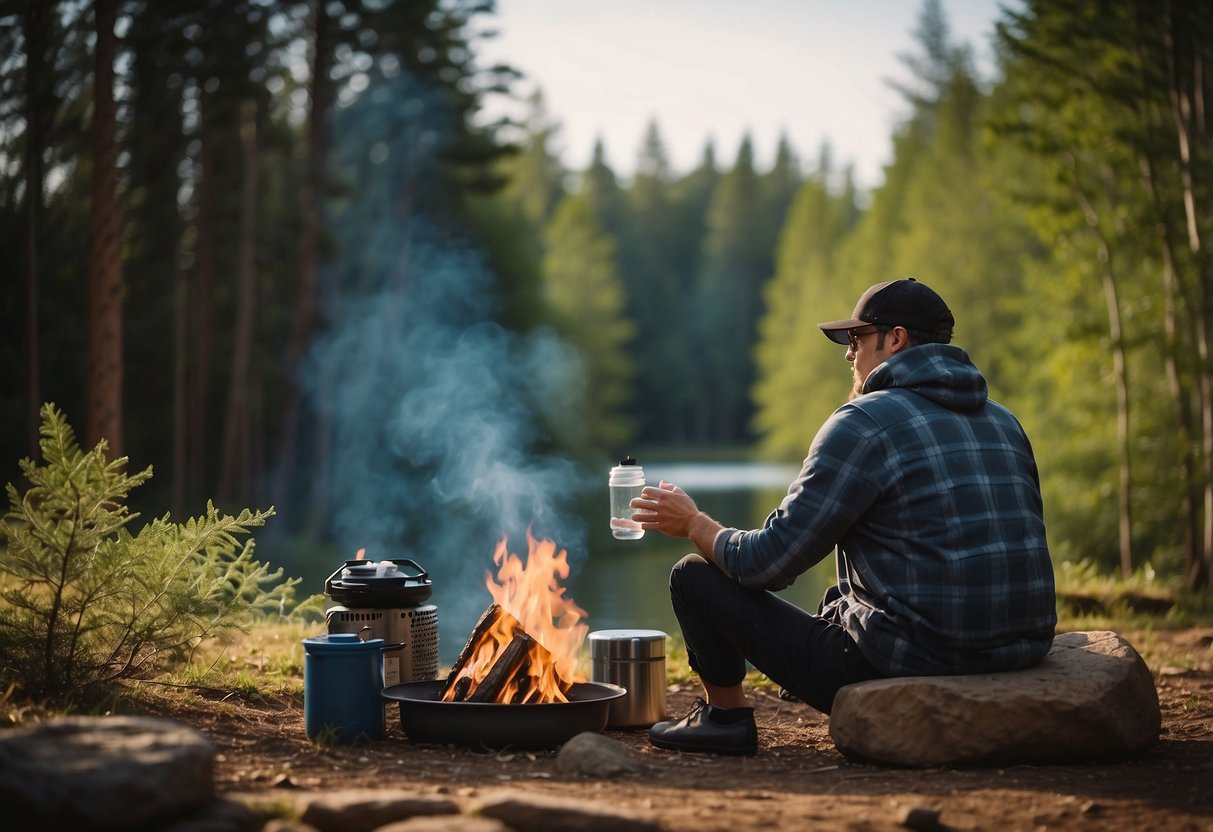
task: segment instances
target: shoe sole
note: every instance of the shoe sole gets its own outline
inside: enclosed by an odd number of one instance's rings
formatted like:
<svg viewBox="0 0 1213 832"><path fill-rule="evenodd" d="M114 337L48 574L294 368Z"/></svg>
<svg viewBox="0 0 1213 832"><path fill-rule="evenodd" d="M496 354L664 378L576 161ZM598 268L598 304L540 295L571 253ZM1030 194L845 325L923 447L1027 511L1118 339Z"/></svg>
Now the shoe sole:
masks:
<svg viewBox="0 0 1213 832"><path fill-rule="evenodd" d="M662 749L691 753L708 753L732 756L756 756L758 749L739 749L735 747L704 745L689 746L661 741L650 737L648 742Z"/></svg>

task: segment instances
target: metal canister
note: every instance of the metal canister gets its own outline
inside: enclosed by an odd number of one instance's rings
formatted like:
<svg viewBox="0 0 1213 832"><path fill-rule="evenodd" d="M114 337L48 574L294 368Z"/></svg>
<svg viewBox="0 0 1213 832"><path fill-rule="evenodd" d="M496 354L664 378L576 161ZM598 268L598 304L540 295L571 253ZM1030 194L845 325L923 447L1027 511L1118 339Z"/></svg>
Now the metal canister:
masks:
<svg viewBox="0 0 1213 832"><path fill-rule="evenodd" d="M667 634L659 630L637 629L597 630L589 634L592 681L619 685L627 690L626 695L611 702L608 717L608 727L633 727L650 726L666 716L666 680L665 647Z"/></svg>
<svg viewBox="0 0 1213 832"><path fill-rule="evenodd" d="M349 743L362 739L379 740L385 735L384 706L381 696L383 684L381 655L384 647L383 639L361 640L359 634L323 634L303 639L305 651L304 690L305 732L309 739Z"/></svg>

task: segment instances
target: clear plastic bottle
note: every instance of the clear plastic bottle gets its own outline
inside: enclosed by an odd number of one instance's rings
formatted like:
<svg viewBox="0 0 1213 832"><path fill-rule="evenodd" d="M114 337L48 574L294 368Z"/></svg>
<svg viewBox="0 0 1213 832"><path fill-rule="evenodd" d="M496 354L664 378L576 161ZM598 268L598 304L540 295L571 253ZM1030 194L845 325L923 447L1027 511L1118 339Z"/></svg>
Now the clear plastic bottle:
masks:
<svg viewBox="0 0 1213 832"><path fill-rule="evenodd" d="M634 540L643 537L645 531L632 519L633 509L629 506L632 499L639 496L645 485L645 477L643 469L632 456L628 456L610 470L609 481L611 519L610 526L614 537L623 540Z"/></svg>

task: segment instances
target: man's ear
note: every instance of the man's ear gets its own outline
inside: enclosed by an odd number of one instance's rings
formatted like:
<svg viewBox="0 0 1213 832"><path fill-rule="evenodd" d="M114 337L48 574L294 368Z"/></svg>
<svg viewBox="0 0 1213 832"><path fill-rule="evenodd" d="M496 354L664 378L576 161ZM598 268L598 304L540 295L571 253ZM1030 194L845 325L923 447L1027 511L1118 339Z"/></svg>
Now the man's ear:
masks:
<svg viewBox="0 0 1213 832"><path fill-rule="evenodd" d="M896 326L887 332L886 349L889 354L895 354L911 346L910 335L906 328L900 326Z"/></svg>

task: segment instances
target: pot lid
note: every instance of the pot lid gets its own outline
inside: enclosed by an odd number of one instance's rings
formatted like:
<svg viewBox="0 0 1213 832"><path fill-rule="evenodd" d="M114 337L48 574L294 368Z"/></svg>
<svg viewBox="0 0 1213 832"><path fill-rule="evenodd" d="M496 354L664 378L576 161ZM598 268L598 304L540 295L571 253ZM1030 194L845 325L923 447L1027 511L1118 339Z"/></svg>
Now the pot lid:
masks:
<svg viewBox="0 0 1213 832"><path fill-rule="evenodd" d="M325 593L335 601L354 607L395 606L420 605L432 595L432 583L426 571L416 562L407 558L377 561L349 560L331 574L325 583ZM412 569L412 574L404 569Z"/></svg>
<svg viewBox="0 0 1213 832"><path fill-rule="evenodd" d="M591 657L598 659L643 659L664 658L667 634L661 630L643 629L610 629L595 631L589 634Z"/></svg>
<svg viewBox="0 0 1213 832"><path fill-rule="evenodd" d="M380 651L384 643L383 638L374 638L362 640L358 633L331 633L302 639L306 652L313 654L324 654Z"/></svg>

